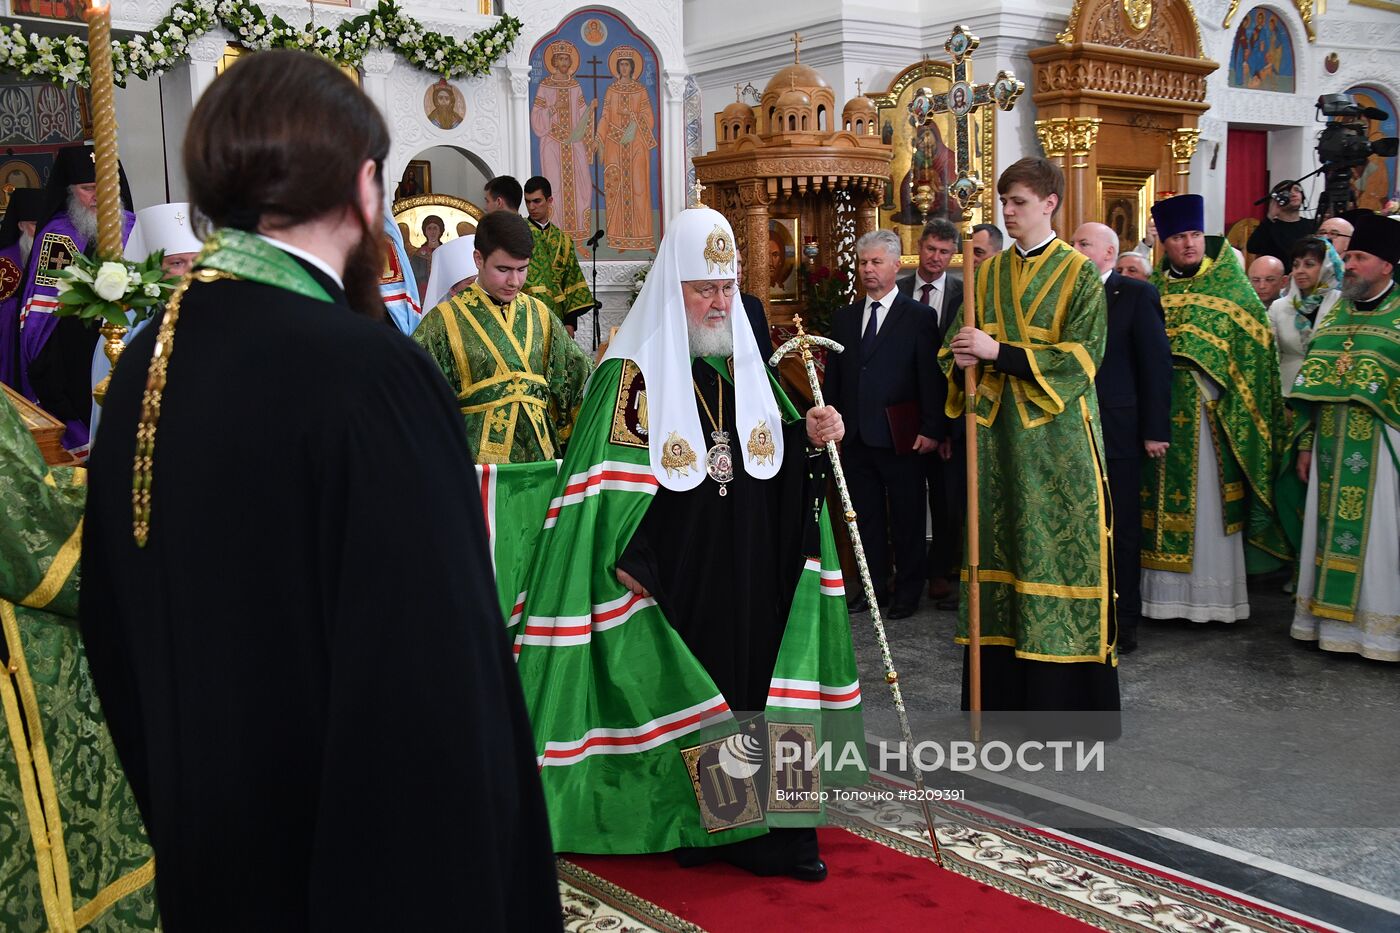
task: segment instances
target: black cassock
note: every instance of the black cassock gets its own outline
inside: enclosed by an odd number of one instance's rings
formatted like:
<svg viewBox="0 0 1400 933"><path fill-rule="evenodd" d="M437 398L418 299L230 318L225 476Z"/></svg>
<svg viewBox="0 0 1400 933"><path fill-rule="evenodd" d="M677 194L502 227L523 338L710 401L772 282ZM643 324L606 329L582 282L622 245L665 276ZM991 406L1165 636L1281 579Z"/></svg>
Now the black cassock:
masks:
<svg viewBox="0 0 1400 933"><path fill-rule="evenodd" d="M794 593L807 556L820 555L819 514L828 471L825 453L809 457L803 422L784 425L784 460L777 476L765 481L749 477L741 464L747 439L736 430L734 388L703 360L696 360L691 371L710 413L697 400L702 429L708 441L713 429L709 414L719 418L719 392L723 390L723 422L733 455L734 477L721 498L718 484L708 478L686 493L660 488L618 563L652 593L667 619L711 677L736 715L762 713ZM815 831L808 829L782 829L757 838L708 850L692 850L691 864L717 855L760 874L778 874L817 855ZM696 451L703 470L705 452Z"/></svg>
<svg viewBox="0 0 1400 933"><path fill-rule="evenodd" d="M150 538L143 550L132 541L133 442L158 321L136 336L116 369L93 458L83 544L81 622L94 680L157 856L157 894L165 930L219 931L468 929L559 930L561 923L555 868L531 735L495 595L473 465L455 401L435 364L410 339L350 311L341 288L307 265L336 303L323 303L245 280L195 284L184 297L157 434Z"/></svg>

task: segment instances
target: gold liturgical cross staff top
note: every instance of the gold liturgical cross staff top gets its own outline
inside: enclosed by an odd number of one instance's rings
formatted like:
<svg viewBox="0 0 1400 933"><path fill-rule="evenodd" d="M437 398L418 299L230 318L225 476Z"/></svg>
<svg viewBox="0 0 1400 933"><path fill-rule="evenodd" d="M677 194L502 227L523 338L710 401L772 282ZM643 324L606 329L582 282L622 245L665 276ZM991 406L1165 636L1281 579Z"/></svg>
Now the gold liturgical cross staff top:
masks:
<svg viewBox="0 0 1400 933"><path fill-rule="evenodd" d="M992 84L973 85L970 55L981 43L960 24L954 28L944 47L953 59L953 83L946 93L934 94L929 88L920 88L909 106L912 122L917 126L931 124L936 114L951 113L954 118L954 148L958 177L950 186L950 194L959 201L965 226L971 223L973 206L985 186L974 170L972 160L970 115L981 107L994 104L1003 111L1010 111L1026 86L1009 71L1001 70Z"/></svg>

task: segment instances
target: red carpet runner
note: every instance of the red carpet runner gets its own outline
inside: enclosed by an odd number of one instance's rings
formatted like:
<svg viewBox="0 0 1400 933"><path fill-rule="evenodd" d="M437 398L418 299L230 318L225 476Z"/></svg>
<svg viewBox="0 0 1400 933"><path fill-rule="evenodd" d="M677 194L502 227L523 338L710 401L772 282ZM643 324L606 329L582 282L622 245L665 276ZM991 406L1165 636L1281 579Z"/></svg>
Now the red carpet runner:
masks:
<svg viewBox="0 0 1400 933"><path fill-rule="evenodd" d="M801 933L835 930L925 929L936 920L937 928L968 933L1021 930L1039 933L1081 933L1094 927L936 866L931 860L916 858L836 827L819 829L820 850L831 871L826 881L814 884L783 878L759 878L722 863L687 869L679 867L670 855L632 856L566 856L569 861L711 933L750 933L755 930Z"/></svg>

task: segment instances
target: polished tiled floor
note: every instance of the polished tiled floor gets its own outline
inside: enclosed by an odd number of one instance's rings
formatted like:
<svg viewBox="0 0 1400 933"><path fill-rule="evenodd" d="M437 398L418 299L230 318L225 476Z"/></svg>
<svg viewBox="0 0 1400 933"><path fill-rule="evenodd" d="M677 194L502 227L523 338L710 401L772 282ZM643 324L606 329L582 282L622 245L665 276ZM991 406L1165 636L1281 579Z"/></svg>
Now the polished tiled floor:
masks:
<svg viewBox="0 0 1400 933"><path fill-rule="evenodd" d="M927 775L929 786L964 787L970 799L1218 883L1349 930L1400 930L1400 875L1400 666L1324 653L1287 636L1293 606L1274 581L1251 585L1252 619L1233 625L1146 621L1137 651L1124 657L1119 668L1123 701L1122 738L1107 746L1103 772L1043 771ZM888 637L916 741L948 742L968 737L958 713L963 650L950 641L956 614L938 611L926 600L914 617L887 623ZM900 737L868 613L852 616L869 735L892 740Z"/></svg>

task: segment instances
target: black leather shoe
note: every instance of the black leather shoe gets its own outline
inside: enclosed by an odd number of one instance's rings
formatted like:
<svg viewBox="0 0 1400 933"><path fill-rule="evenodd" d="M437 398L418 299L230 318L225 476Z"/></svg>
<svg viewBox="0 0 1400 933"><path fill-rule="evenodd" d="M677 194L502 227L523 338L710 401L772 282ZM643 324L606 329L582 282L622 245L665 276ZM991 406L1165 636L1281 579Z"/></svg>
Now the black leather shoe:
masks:
<svg viewBox="0 0 1400 933"><path fill-rule="evenodd" d="M885 618L892 620L897 620L910 617L914 614L916 606L904 604L896 604L891 606L885 614Z"/></svg>
<svg viewBox="0 0 1400 933"><path fill-rule="evenodd" d="M807 861L797 863L789 870L788 875L795 879L810 882L819 882L825 880L828 874L828 870L824 861L818 857Z"/></svg>
<svg viewBox="0 0 1400 933"><path fill-rule="evenodd" d="M852 614L867 612L869 608L868 602L864 596L860 596L852 600L848 601L848 612Z"/></svg>
<svg viewBox="0 0 1400 933"><path fill-rule="evenodd" d="M1125 639L1120 639L1117 648L1119 655L1135 652L1138 647L1138 643L1136 639L1130 641Z"/></svg>

